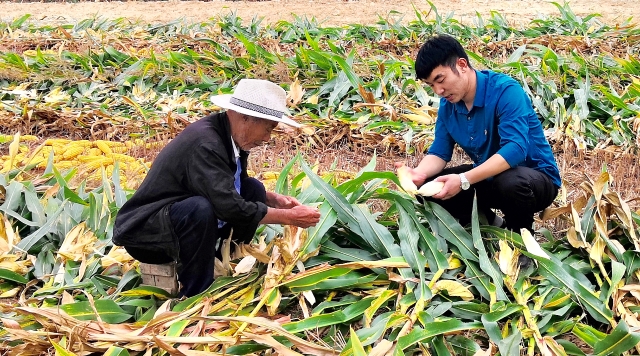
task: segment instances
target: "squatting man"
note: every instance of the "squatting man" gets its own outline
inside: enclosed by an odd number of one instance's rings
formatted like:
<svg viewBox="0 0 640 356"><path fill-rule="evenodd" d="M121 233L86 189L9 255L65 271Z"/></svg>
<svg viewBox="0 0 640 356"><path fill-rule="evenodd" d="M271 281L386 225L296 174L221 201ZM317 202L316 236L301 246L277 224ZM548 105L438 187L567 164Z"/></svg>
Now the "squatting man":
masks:
<svg viewBox="0 0 640 356"><path fill-rule="evenodd" d="M294 198L267 191L261 182L247 175L247 157L251 149L269 140L273 130L280 123L295 127L301 126L287 115L285 91L277 84L264 80L242 79L232 94L213 96L211 102L227 111L207 116L189 125L159 153L141 186L123 206L116 217L113 242L123 246L131 256L144 263L160 264L178 261L178 279L182 286L179 295L189 297L205 291L213 283L214 260L220 240L228 237L233 228L232 239L236 242L250 242L259 224L286 224L305 228L314 226L319 222L320 214L316 208L303 205Z"/></svg>

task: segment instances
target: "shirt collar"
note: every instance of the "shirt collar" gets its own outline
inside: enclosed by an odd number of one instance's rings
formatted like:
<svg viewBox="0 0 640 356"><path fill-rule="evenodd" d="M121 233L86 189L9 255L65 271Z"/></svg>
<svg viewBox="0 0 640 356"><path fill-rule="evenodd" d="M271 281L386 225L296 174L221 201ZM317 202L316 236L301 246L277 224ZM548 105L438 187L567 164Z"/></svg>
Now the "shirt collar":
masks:
<svg viewBox="0 0 640 356"><path fill-rule="evenodd" d="M240 152L234 140L233 141L233 137L231 137L231 141L234 154L234 156L236 159L240 157Z"/></svg>
<svg viewBox="0 0 640 356"><path fill-rule="evenodd" d="M474 70L476 74L476 90L474 98L473 107L484 107L486 96L487 95L486 91L488 78L487 74L481 71ZM454 104L454 110L459 113L463 114L467 114L472 110L467 110L465 102L461 100Z"/></svg>
<svg viewBox="0 0 640 356"><path fill-rule="evenodd" d="M476 76L476 94L474 98L474 101L473 105L479 107L483 107L485 103L487 83L488 79L488 75L481 71L475 70Z"/></svg>

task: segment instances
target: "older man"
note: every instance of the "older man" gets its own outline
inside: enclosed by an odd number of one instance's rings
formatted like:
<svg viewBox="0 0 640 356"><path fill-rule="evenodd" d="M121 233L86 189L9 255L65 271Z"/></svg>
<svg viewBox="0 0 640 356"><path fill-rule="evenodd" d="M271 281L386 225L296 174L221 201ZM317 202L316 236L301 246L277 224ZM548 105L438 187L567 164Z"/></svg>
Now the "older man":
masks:
<svg viewBox="0 0 640 356"><path fill-rule="evenodd" d="M213 281L214 258L219 240L228 237L233 228L233 241L246 242L251 240L259 224L286 224L307 228L318 223L320 216L318 209L302 205L294 198L266 191L259 181L247 175L247 158L249 150L269 140L272 130L280 123L296 127L301 126L287 116L286 92L274 83L264 80L242 79L232 95L212 96L212 102L228 111L205 117L190 125L160 152L142 184L130 200L126 202L117 215L113 240L115 244L124 246L133 257L145 263L158 264L178 261L178 278L182 285L181 296L192 296L204 291Z"/></svg>
<svg viewBox="0 0 640 356"><path fill-rule="evenodd" d="M472 68L465 50L455 38L445 35L438 35L428 39L419 51L415 63L416 76L432 88L441 98L435 130L435 138L427 154L415 169L410 170L414 183L420 185L431 178L444 183L444 188L431 198L440 204L463 224L470 222L474 193L478 195L478 209L485 214L489 223L519 232L523 228L532 230L534 214L550 205L556 196L561 183L559 172L550 146L544 136L540 121L534 111L530 100L518 82L506 75L485 70L481 71ZM445 168L457 143L472 160L473 164ZM491 208L500 209L504 215L504 220L495 214Z"/></svg>

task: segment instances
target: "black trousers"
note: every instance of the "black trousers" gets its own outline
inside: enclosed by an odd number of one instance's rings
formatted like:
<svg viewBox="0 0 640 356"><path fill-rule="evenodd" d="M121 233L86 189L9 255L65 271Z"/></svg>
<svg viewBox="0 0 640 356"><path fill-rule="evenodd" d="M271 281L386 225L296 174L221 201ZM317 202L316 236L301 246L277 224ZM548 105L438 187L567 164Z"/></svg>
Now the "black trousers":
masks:
<svg viewBox="0 0 640 356"><path fill-rule="evenodd" d="M474 194L477 194L478 212L484 214L490 224L495 217L495 213L490 209L500 209L504 215L505 228L519 233L521 228L532 230L535 213L543 210L550 205L558 194L558 189L546 174L527 167L518 166L507 170L489 179L471 185L470 189L461 191L455 196L447 200L440 200L429 198L424 199L438 203L460 222L464 226L471 222ZM444 169L438 176L463 173L472 169L473 165L469 164Z"/></svg>
<svg viewBox="0 0 640 356"><path fill-rule="evenodd" d="M237 242L250 242L256 230L250 231L244 226L233 226L227 222L222 228L218 228L218 220L211 204L206 198L199 196L194 196L184 200L173 203L170 209L170 217L172 225L180 246L180 262L178 266L178 279L182 285L179 295L189 297L200 293L207 289L213 281L214 259L220 250L216 251L216 245L221 244L220 239L227 239L234 227L233 240ZM266 203L266 191L263 184L257 180L249 177L243 180L241 186L241 196L249 201ZM138 248L125 247L130 255L141 262L155 264L169 263L173 260L167 255Z"/></svg>

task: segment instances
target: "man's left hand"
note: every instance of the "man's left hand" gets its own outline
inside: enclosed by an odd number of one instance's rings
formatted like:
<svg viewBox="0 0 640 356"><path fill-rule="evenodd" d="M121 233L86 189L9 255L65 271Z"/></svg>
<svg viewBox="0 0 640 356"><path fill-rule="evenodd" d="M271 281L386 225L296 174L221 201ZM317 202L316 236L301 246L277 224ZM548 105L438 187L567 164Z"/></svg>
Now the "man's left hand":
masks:
<svg viewBox="0 0 640 356"><path fill-rule="evenodd" d="M290 209L301 204L296 198L275 193L269 192L267 195L267 205L274 208L283 209Z"/></svg>
<svg viewBox="0 0 640 356"><path fill-rule="evenodd" d="M441 191L437 194L432 196L432 198L446 200L451 198L458 194L461 190L461 181L459 175L455 174L450 174L448 175L441 176L435 179L435 181L444 182L444 186Z"/></svg>

